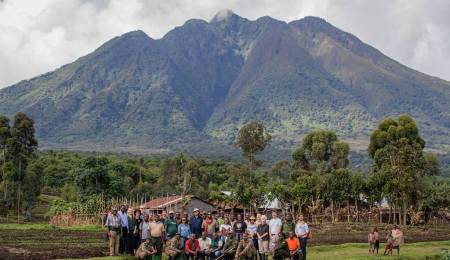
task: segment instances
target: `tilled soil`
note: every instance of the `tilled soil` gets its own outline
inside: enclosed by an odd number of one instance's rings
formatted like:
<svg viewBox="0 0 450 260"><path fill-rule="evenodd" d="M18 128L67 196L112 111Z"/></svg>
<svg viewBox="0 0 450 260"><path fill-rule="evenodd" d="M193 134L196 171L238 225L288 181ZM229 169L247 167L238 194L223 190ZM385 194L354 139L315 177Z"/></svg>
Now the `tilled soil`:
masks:
<svg viewBox="0 0 450 260"><path fill-rule="evenodd" d="M42 230L24 230L0 229L0 259L48 259L71 258L83 258L99 256L106 256L108 253L108 243L105 237L105 232L97 231L71 231L58 229ZM376 226L356 224L350 225L342 224L326 225L311 225L312 237L308 242L309 246L329 244L354 243L366 243L368 231ZM450 240L450 225L437 227L410 227L404 231L406 243L425 241L429 241ZM387 233L387 226L379 227L381 243L385 242L385 237Z"/></svg>
<svg viewBox="0 0 450 260"><path fill-rule="evenodd" d="M105 233L96 231L85 231L49 230L16 230L6 229L0 231L0 259L46 259L69 258L83 258L107 255L108 249L108 244L105 238Z"/></svg>

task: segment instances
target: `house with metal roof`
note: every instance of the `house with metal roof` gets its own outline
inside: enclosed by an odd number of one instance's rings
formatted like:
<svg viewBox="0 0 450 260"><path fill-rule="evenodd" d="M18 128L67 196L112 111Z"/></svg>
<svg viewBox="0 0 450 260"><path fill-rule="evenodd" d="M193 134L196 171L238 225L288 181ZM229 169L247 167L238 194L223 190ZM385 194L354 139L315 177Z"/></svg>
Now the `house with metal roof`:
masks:
<svg viewBox="0 0 450 260"><path fill-rule="evenodd" d="M161 197L153 199L142 204L140 208L147 212L158 213L167 212L172 210L176 212L181 212L192 213L195 208L197 208L202 212L208 212L215 211L216 207L212 204L193 195L187 195L183 198L182 196L178 195L170 195L172 196Z"/></svg>

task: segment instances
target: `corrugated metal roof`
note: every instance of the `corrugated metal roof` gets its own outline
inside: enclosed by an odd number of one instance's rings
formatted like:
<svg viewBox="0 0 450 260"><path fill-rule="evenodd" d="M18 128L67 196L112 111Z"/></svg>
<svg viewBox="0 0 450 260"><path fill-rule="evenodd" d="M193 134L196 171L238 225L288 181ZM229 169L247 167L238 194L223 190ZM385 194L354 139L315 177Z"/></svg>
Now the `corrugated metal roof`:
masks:
<svg viewBox="0 0 450 260"><path fill-rule="evenodd" d="M165 207L179 203L182 200L182 196L178 195L174 195L172 196L162 197L156 198L145 203L140 206L140 208L152 209L165 208ZM185 197L190 200L193 196L194 195L186 195Z"/></svg>

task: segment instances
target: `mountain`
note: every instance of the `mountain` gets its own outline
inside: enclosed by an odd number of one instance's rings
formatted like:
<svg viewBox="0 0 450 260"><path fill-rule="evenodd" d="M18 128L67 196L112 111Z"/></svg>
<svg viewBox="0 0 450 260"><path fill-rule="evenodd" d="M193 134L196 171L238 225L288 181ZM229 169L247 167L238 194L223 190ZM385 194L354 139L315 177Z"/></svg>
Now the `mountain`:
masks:
<svg viewBox="0 0 450 260"><path fill-rule="evenodd" d="M199 154L226 154L236 152L232 146L239 126L251 120L261 120L272 133L274 142L269 152L288 153L306 131L315 128L327 128L337 131L340 136L363 148L371 131L383 117L409 113L415 118L430 148L444 150L450 148L450 82L415 71L389 58L376 49L364 43L352 34L342 31L320 18L308 17L288 23L265 16L253 21L241 17L230 11L220 11L211 21L192 19L170 31L160 39L152 39L141 31L133 31L112 39L91 53L56 70L0 90L0 112L9 115L22 111L32 116L37 124L37 132L42 147L77 149L81 150L126 151L141 153L163 153L184 150Z"/></svg>

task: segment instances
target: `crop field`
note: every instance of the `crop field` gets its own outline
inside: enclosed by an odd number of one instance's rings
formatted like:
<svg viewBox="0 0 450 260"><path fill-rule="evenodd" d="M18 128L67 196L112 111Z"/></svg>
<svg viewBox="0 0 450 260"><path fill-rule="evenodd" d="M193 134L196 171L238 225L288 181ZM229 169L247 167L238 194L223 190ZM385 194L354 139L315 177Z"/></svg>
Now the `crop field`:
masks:
<svg viewBox="0 0 450 260"><path fill-rule="evenodd" d="M49 259L103 257L108 254L108 245L103 227L93 225L85 226L77 226L60 228L44 224L0 224L0 259ZM335 225L312 226L313 237L309 242L308 259L368 259L366 242L367 230L371 227L360 225L353 225L337 224ZM443 251L450 248L450 227L446 226L426 227L412 227L405 230L406 245L402 248L401 259L425 259L425 257L434 257L428 259L442 259L437 257L441 255ZM385 234L382 229L381 233L382 243ZM431 241L418 243L418 241ZM127 259L126 257L116 259Z"/></svg>

